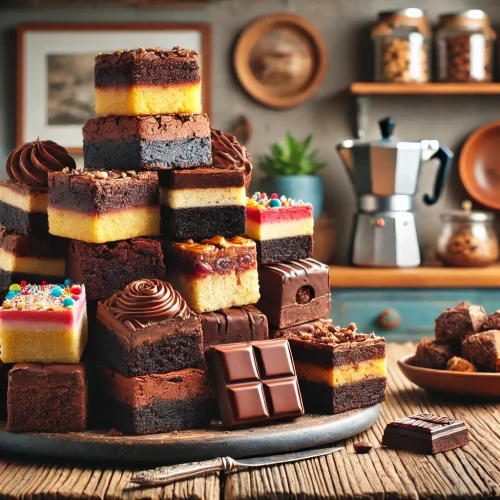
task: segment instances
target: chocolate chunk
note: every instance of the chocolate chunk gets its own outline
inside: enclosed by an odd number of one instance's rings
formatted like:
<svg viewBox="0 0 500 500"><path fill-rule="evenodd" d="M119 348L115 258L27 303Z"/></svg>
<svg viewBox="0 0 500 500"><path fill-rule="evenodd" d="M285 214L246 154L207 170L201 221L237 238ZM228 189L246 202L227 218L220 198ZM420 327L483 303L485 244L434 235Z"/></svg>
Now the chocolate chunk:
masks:
<svg viewBox="0 0 500 500"><path fill-rule="evenodd" d="M491 372L496 372L500 371L500 330L491 330L483 332L467 337L462 344L462 356L466 359L477 366L480 371Z"/></svg>
<svg viewBox="0 0 500 500"><path fill-rule="evenodd" d="M489 315L485 322L483 324L481 328L482 331L495 330L500 330L500 310L498 310L493 313Z"/></svg>
<svg viewBox="0 0 500 500"><path fill-rule="evenodd" d="M449 360L447 364L447 370L451 371L466 372L477 372L476 366L467 360L457 356L455 356Z"/></svg>
<svg viewBox="0 0 500 500"><path fill-rule="evenodd" d="M368 453L372 449L372 445L367 442L361 441L362 442L358 442L353 445L355 450L356 454L364 454Z"/></svg>
<svg viewBox="0 0 500 500"><path fill-rule="evenodd" d="M457 353L455 347L452 343L443 342L433 339L423 338L417 346L416 353L412 363L416 366L434 369L445 369L449 360Z"/></svg>
<svg viewBox="0 0 500 500"><path fill-rule="evenodd" d="M206 352L207 363L218 401L222 422L225 427L234 427L277 419L298 417L304 413L303 405L289 344L286 339L272 340L213 346Z"/></svg>
<svg viewBox="0 0 500 500"><path fill-rule="evenodd" d="M469 335L479 332L483 324L487 318L487 314L482 306L475 305L471 305L466 302L462 302L454 308L446 309L435 321L435 329L436 339L446 341L457 339L462 340Z"/></svg>
<svg viewBox="0 0 500 500"><path fill-rule="evenodd" d="M412 451L416 453L431 454L452 450L465 445L469 443L469 437L467 428L462 421L456 420L446 417L442 417L432 414L418 414L396 420L388 424L385 430L383 437L382 444L389 448Z"/></svg>

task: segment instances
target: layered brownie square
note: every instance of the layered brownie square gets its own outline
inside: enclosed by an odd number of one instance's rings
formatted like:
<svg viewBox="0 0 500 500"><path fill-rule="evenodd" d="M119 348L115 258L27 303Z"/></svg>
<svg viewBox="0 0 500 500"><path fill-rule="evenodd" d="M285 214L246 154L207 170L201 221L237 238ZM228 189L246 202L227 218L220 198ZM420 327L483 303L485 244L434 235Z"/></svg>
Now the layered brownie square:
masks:
<svg viewBox="0 0 500 500"><path fill-rule="evenodd" d="M166 242L164 252L173 272L167 270L171 283L186 301L189 307L198 313L212 311L256 303L260 298L257 268L255 243L251 240L237 236L227 239L220 236L198 242L191 240L179 242Z"/></svg>
<svg viewBox="0 0 500 500"><path fill-rule="evenodd" d="M157 170L208 166L212 165L210 129L210 124L207 114L178 115L104 117L90 119L83 128L83 146L85 167L90 169L121 170Z"/></svg>
<svg viewBox="0 0 500 500"><path fill-rule="evenodd" d="M205 350L212 345L237 343L242 342L265 340L269 338L268 324L266 316L251 304L250 306L236 307L210 312L200 314L203 331L203 341Z"/></svg>
<svg viewBox="0 0 500 500"><path fill-rule="evenodd" d="M93 171L85 170L75 171L66 170L49 176L49 203L48 208L49 232L54 235L91 243L103 243L145 236L158 236L160 231L159 185L157 172L147 172Z"/></svg>
<svg viewBox="0 0 500 500"><path fill-rule="evenodd" d="M328 266L314 259L305 259L295 261L285 262L277 264L259 266L259 278L261 297L256 307L266 315L270 325L276 328L284 328L328 316L330 312L331 300Z"/></svg>
<svg viewBox="0 0 500 500"><path fill-rule="evenodd" d="M212 411L208 374L205 370L198 368L190 368L163 374L152 374L128 378L108 368L98 366L97 370L96 385L101 403L107 409L103 417L108 425L124 433L139 435L160 433L193 428L205 427L210 423Z"/></svg>
<svg viewBox="0 0 500 500"><path fill-rule="evenodd" d="M67 276L76 283L84 283L88 300L104 300L123 288L131 282L142 278L163 280L165 276L165 269L163 251L159 239L151 238L134 238L129 240L99 244L88 243L76 240L70 241L66 270Z"/></svg>
<svg viewBox="0 0 500 500"><path fill-rule="evenodd" d="M76 167L74 159L68 155L66 149L51 141L37 141L27 143L11 152L6 162L6 172L10 180L0 182L0 224L9 229L24 235L46 235L48 231L47 211L48 199L47 189L48 181L48 173L60 171L66 167L72 169Z"/></svg>
<svg viewBox="0 0 500 500"><path fill-rule="evenodd" d="M480 371L491 372L500 372L500 330L492 330L468 336L462 343L462 353L463 357L476 366Z"/></svg>
<svg viewBox="0 0 500 500"><path fill-rule="evenodd" d="M161 215L162 233L172 239L185 239L189 238L196 240L213 237L218 235L226 237L245 234L246 221L244 176L242 172L235 170L208 168L199 168L192 170L176 170L160 173L161 204Z"/></svg>
<svg viewBox="0 0 500 500"><path fill-rule="evenodd" d="M251 157L246 147L241 144L234 135L216 130L211 128L212 151L213 167L221 169L237 170L242 172L244 176L245 187L248 192L253 168Z"/></svg>
<svg viewBox="0 0 500 500"><path fill-rule="evenodd" d="M109 367L127 377L145 375L153 373L157 374L180 370L184 368L200 366L203 360L203 336L200 318L187 307L186 303L168 283L158 280L138 280L126 286L123 291L118 292L105 301L98 304L96 334L93 340L92 351L99 363Z"/></svg>
<svg viewBox="0 0 500 500"><path fill-rule="evenodd" d="M356 327L352 324L347 328L333 327L331 320L318 320L276 332L271 332L273 336L279 335L288 339L291 348L306 412L315 413L335 414L358 408L371 406L384 401L386 384L386 340L373 334L356 333Z"/></svg>
<svg viewBox="0 0 500 500"><path fill-rule="evenodd" d="M0 232L0 291L6 291L12 283L19 283L24 280L33 283L40 283L44 281L58 282L64 280L65 274L65 262L68 246L68 242L64 239L48 235L41 236L25 236L1 227Z"/></svg>
<svg viewBox="0 0 500 500"><path fill-rule="evenodd" d="M7 430L11 432L50 432L54 433L77 432L85 430L87 419L87 379L84 364L52 364L46 365L34 363L18 363L9 371L8 394L8 411Z"/></svg>
<svg viewBox="0 0 500 500"><path fill-rule="evenodd" d="M95 59L94 81L95 85L95 111L100 116L126 116L176 114L196 114L201 112L201 78L197 52L177 47L171 50L152 49L118 50L112 53L99 54Z"/></svg>
<svg viewBox="0 0 500 500"><path fill-rule="evenodd" d="M12 285L4 300L0 309L0 346L1 358L4 363L79 363L87 341L87 320L85 290L84 286L67 283L62 285L50 284L35 285L22 283Z"/></svg>
<svg viewBox="0 0 500 500"><path fill-rule="evenodd" d="M265 193L255 193L247 202L246 216L247 216L246 236L256 241L259 264L268 264L290 260L306 259L312 256L313 246L313 216L312 205L284 197L279 198L278 194L273 194L269 199Z"/></svg>

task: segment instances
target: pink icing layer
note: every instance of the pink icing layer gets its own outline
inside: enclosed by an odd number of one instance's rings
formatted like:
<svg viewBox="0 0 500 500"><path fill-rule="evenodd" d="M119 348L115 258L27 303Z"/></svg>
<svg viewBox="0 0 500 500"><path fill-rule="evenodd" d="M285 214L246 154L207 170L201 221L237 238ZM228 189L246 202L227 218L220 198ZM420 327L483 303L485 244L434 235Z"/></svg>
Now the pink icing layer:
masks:
<svg viewBox="0 0 500 500"><path fill-rule="evenodd" d="M260 224L269 224L293 221L303 219L312 218L312 205L299 205L295 206L271 208L269 207L262 209L251 207L247 207L246 212L247 220Z"/></svg>

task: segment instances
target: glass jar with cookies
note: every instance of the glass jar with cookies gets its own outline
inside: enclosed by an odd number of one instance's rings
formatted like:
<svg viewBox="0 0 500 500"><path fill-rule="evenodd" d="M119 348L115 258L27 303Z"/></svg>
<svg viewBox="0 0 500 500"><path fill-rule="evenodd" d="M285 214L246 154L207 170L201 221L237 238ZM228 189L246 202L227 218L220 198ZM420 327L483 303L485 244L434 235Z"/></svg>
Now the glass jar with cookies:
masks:
<svg viewBox="0 0 500 500"><path fill-rule="evenodd" d="M462 205L463 210L457 210L442 214L443 228L437 244L436 256L444 265L456 267L485 267L491 265L499 258L499 246L493 225L494 217L492 213L471 210L472 205L470 201L465 201Z"/></svg>
<svg viewBox="0 0 500 500"><path fill-rule="evenodd" d="M379 20L373 27L371 33L375 49L375 81L382 82L415 83L421 83L428 82L430 77L429 58L432 33L430 25L424 11L417 8L407 8L402 10L379 13Z"/></svg>
<svg viewBox="0 0 500 500"><path fill-rule="evenodd" d="M492 82L493 66L493 52L496 33L492 28L487 14L480 9L472 9L456 14L449 14L441 16L436 34L436 41L438 80L442 82Z"/></svg>

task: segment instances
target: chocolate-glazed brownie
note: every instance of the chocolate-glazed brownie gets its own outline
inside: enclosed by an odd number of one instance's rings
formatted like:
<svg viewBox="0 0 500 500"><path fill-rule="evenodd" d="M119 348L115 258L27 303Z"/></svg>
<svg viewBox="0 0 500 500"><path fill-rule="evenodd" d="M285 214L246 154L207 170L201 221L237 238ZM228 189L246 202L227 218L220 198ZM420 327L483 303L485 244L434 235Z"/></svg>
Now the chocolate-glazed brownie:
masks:
<svg viewBox="0 0 500 500"><path fill-rule="evenodd" d="M155 238L134 238L129 240L99 244L88 243L75 240L70 242L66 267L67 277L78 283L82 283L86 285L87 299L92 300L104 300L123 288L131 282L142 278L147 279L158 279L163 280L165 276L165 266L161 242Z"/></svg>
<svg viewBox="0 0 500 500"><path fill-rule="evenodd" d="M435 321L435 335L437 340L446 341L451 341L460 342L468 336L476 333L480 331L482 326L487 319L487 315L483 307L478 305L472 305L466 302L462 302L454 308L446 309Z"/></svg>
<svg viewBox="0 0 500 500"><path fill-rule="evenodd" d="M423 338L417 346L416 353L412 363L416 366L434 369L445 369L449 360L460 353L459 346L454 343L439 341L435 339Z"/></svg>
<svg viewBox="0 0 500 500"><path fill-rule="evenodd" d="M191 367L199 367L203 360L203 338L200 318L187 307L186 303L168 283L155 279L134 281L123 289L98 305L96 333L91 347L92 355L98 363L109 367L127 377L165 373Z"/></svg>
<svg viewBox="0 0 500 500"><path fill-rule="evenodd" d="M87 418L87 381L85 367L81 364L53 364L45 365L34 363L18 363L9 371L8 400L8 412L7 429L11 432L77 432L85 430Z"/></svg>
<svg viewBox="0 0 500 500"><path fill-rule="evenodd" d="M156 170L210 166L212 162L211 150L210 127L208 116L203 114L183 115L172 115L106 117L94 118L88 121L83 128L84 146L84 159L86 168L92 169L141 170L139 169Z"/></svg>

